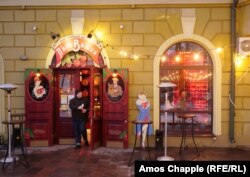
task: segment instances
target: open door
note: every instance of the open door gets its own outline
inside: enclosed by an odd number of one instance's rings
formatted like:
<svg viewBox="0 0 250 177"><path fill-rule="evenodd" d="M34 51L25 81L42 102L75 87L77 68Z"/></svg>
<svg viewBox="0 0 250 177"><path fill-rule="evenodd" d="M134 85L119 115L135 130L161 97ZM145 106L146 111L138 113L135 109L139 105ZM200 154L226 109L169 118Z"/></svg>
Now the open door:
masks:
<svg viewBox="0 0 250 177"><path fill-rule="evenodd" d="M31 146L50 146L54 144L53 123L53 105L54 107L52 84L52 71L49 69L25 69L25 103L26 123L25 127L30 131L32 135L27 143Z"/></svg>
<svg viewBox="0 0 250 177"><path fill-rule="evenodd" d="M104 146L108 147L127 148L128 146L128 134L127 136L128 128L128 69L103 69L103 91L104 89L103 98L103 142Z"/></svg>
<svg viewBox="0 0 250 177"><path fill-rule="evenodd" d="M87 129L88 139L90 146L92 150L102 145L102 114L101 116L102 108L102 69L93 67L85 67L83 68L54 68L53 71L54 78L55 118L55 144L73 144L75 143L71 111L69 105L70 100L74 97L74 93L76 89L80 89L83 93L83 97L86 97L90 102L89 117L87 123Z"/></svg>

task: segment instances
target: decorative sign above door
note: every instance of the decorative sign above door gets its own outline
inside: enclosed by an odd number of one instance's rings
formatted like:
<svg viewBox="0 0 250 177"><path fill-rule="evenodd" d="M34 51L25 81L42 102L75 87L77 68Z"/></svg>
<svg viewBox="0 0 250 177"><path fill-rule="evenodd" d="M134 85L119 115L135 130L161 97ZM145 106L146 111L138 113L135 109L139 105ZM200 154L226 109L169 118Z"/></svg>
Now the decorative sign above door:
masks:
<svg viewBox="0 0 250 177"><path fill-rule="evenodd" d="M74 52L82 51L83 52L87 54L92 58L94 65L98 66L98 68L100 64L99 60L99 56L102 49L96 42L89 38L85 36L79 35L69 35L71 36L67 36L59 40L54 48L56 57L56 67L59 67L61 64L62 60L66 54L73 51Z"/></svg>

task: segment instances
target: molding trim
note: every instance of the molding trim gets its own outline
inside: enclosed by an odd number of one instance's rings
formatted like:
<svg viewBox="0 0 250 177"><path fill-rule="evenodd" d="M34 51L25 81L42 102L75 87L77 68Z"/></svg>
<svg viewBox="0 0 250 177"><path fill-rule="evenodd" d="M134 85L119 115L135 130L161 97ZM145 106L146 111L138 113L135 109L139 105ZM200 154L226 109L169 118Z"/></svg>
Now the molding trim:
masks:
<svg viewBox="0 0 250 177"><path fill-rule="evenodd" d="M181 16L182 27L183 35L189 36L192 35L194 30L196 18L195 13L196 12L195 8L191 8L187 9L188 8L183 8L182 11L182 18Z"/></svg>
<svg viewBox="0 0 250 177"><path fill-rule="evenodd" d="M84 10L71 10L71 23L72 33L76 35L81 34L82 34L84 26Z"/></svg>
<svg viewBox="0 0 250 177"><path fill-rule="evenodd" d="M149 0L100 0L84 0L86 1L78 0L70 0L72 1L64 0L59 0L61 1L55 0L45 0L41 1L27 0L21 0L23 1L17 0L1 0L1 5L6 6L14 6L18 5L22 6L27 5L39 6L46 5L50 6L53 5L55 6L60 5L76 5L74 6L81 5L128 5L126 4L133 5L138 5L145 4L149 5L154 4L191 4L189 5L196 4L226 4L231 3L231 0L188 0L190 1L184 0L174 0L176 1L168 0L153 0L155 1Z"/></svg>
<svg viewBox="0 0 250 177"><path fill-rule="evenodd" d="M183 35L187 36L191 36L193 34L196 18L197 17L181 17L182 26L183 34Z"/></svg>
<svg viewBox="0 0 250 177"><path fill-rule="evenodd" d="M80 10L85 9L83 10L92 9L135 9L154 8L230 8L232 4L228 3L222 4L224 3L218 4L219 3L216 4L142 4L132 5L128 4L118 5L42 5L38 6L32 5L22 6L12 5L14 6L5 5L7 6L0 5L0 10L61 10L65 9L72 10L70 9Z"/></svg>

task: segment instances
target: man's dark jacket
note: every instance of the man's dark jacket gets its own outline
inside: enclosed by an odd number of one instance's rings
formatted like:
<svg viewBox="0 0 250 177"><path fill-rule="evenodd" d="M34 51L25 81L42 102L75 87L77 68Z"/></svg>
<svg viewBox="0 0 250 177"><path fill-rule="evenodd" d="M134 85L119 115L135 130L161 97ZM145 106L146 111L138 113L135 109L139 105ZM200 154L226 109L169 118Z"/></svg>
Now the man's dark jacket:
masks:
<svg viewBox="0 0 250 177"><path fill-rule="evenodd" d="M69 106L72 112L72 116L73 120L86 119L88 118L89 107L89 103L88 99L84 98L79 99L75 96L74 98L70 100L70 102ZM79 110L78 107L82 105L83 103L84 105L84 109L86 109L88 110L84 113L82 113L82 110Z"/></svg>

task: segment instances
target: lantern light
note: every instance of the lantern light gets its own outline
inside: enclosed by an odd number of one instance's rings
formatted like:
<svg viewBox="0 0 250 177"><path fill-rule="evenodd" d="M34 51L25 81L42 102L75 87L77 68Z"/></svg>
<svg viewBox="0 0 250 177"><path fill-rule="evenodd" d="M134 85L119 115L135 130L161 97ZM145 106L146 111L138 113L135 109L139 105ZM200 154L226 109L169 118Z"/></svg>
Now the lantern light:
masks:
<svg viewBox="0 0 250 177"><path fill-rule="evenodd" d="M175 60L176 62L180 62L181 58L179 55L176 55Z"/></svg>

